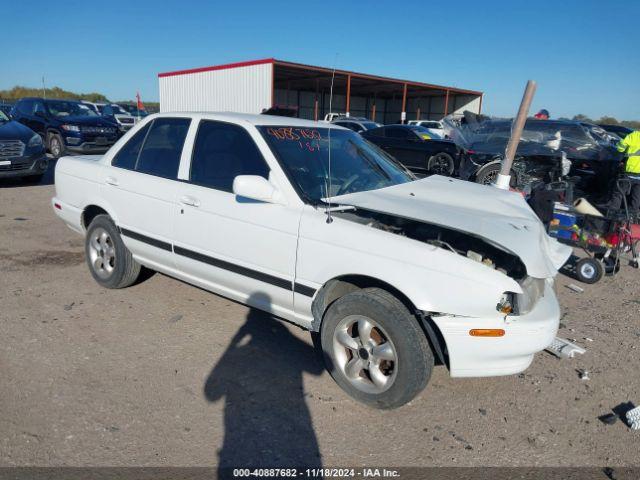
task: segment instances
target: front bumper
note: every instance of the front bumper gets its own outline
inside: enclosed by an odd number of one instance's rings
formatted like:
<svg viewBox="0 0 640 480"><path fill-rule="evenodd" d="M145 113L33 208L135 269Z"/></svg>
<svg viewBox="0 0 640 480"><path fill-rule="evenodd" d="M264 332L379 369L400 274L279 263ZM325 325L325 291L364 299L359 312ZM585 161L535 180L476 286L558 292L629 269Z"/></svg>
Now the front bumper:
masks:
<svg viewBox="0 0 640 480"><path fill-rule="evenodd" d="M553 288L546 283L544 295L530 312L524 315L508 317L507 323L503 318L476 318L445 315L431 317L443 336L447 347L451 377L478 377L508 375L518 373L528 368L534 358L534 354L548 347L556 336L560 317L560 308ZM469 334L470 329L502 329L506 332L503 337L474 337Z"/></svg>
<svg viewBox="0 0 640 480"><path fill-rule="evenodd" d="M63 136L66 150L72 153L89 154L98 154L105 153L117 141L119 137L118 133L115 134L111 133L100 134L81 132L65 132Z"/></svg>
<svg viewBox="0 0 640 480"><path fill-rule="evenodd" d="M115 141L105 144L97 144L93 142L85 142L81 144L77 145L66 145L66 149L70 152L77 153L98 154L107 152L115 142Z"/></svg>
<svg viewBox="0 0 640 480"><path fill-rule="evenodd" d="M48 167L49 161L44 153L40 153L30 156L13 158L8 160L4 160L0 163L0 178L9 178L35 176L44 174ZM1 164L5 162L10 162L7 164Z"/></svg>

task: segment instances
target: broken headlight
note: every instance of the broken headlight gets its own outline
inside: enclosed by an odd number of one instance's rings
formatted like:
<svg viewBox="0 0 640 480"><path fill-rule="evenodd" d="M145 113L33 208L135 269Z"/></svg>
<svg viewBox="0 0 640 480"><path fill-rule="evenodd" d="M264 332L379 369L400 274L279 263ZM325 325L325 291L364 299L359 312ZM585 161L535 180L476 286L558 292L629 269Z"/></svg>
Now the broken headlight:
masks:
<svg viewBox="0 0 640 480"><path fill-rule="evenodd" d="M504 292L496 306L496 310L503 314L524 315L530 312L544 295L545 283L548 281L544 279L538 279L531 277L527 277L519 283L524 293L518 294L511 292Z"/></svg>
<svg viewBox="0 0 640 480"><path fill-rule="evenodd" d="M506 292L502 294L502 295L496 307L496 310L505 315L513 314L515 308L516 302L516 294L512 292Z"/></svg>
<svg viewBox="0 0 640 480"><path fill-rule="evenodd" d="M544 295L546 279L539 279L531 277L527 277L519 282L519 283L524 293L516 295L516 314L521 315L527 314L534 308L537 303Z"/></svg>

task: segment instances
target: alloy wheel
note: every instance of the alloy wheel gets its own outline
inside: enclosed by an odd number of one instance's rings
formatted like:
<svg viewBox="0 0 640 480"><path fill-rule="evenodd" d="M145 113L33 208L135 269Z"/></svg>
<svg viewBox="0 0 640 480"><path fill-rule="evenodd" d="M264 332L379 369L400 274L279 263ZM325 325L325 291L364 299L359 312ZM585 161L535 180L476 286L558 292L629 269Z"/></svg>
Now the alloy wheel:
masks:
<svg viewBox="0 0 640 480"><path fill-rule="evenodd" d="M381 327L371 318L360 315L350 315L341 320L334 331L333 338L333 346L337 367L341 370L347 380L358 390L371 394L379 394L389 389L393 384L397 374L398 360L396 349L393 343Z"/></svg>
<svg viewBox="0 0 640 480"><path fill-rule="evenodd" d="M89 252L90 264L95 273L101 278L106 279L111 276L115 268L116 255L115 254L115 246L112 239L107 231L100 227L92 231L89 240Z"/></svg>

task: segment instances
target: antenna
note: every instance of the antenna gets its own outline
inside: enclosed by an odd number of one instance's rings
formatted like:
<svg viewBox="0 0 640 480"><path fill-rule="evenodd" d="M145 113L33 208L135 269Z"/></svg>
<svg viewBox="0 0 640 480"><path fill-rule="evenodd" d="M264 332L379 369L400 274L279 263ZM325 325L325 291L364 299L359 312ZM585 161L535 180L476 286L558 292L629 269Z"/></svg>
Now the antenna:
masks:
<svg viewBox="0 0 640 480"><path fill-rule="evenodd" d="M327 216L326 222L329 224L333 222L331 211L331 197L332 187L331 164L331 121L328 128L328 188L327 185L327 180L325 183L325 188L327 191L327 202L328 206L326 210ZM330 116L332 113L332 103L333 91L336 67L337 60L338 54L336 53L334 61L334 65L332 75L330 89L329 112Z"/></svg>

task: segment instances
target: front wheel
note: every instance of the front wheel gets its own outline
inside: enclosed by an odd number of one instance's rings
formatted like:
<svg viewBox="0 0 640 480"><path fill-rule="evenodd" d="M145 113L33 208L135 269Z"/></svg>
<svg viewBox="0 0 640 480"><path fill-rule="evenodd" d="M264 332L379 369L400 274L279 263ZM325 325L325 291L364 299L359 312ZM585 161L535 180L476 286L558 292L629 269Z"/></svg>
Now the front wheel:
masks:
<svg viewBox="0 0 640 480"><path fill-rule="evenodd" d="M475 182L481 184L485 185L489 185L494 184L500 172L501 168L501 163L493 163L495 164L490 164L483 167L479 170L475 177ZM517 184L517 180L515 172L511 169L510 176L510 187L514 188Z"/></svg>
<svg viewBox="0 0 640 480"><path fill-rule="evenodd" d="M135 283L141 273L141 265L133 259L131 252L125 246L116 227L110 217L106 215L98 215L93 220L88 228L85 240L85 247L86 259L93 278L103 287L114 289L125 288Z"/></svg>
<svg viewBox="0 0 640 480"><path fill-rule="evenodd" d="M61 136L57 134L50 134L48 144L48 148L52 156L57 159L64 155L65 151L64 142Z"/></svg>
<svg viewBox="0 0 640 480"><path fill-rule="evenodd" d="M432 174L436 174L446 176L450 176L454 173L455 167L454 160L452 156L445 152L440 152L428 158L427 166L427 170Z"/></svg>
<svg viewBox="0 0 640 480"><path fill-rule="evenodd" d="M579 281L589 284L595 284L601 279L604 273L604 268L601 262L594 258L583 258L576 263L576 274Z"/></svg>
<svg viewBox="0 0 640 480"><path fill-rule="evenodd" d="M327 368L338 385L353 398L374 408L389 409L398 407L412 400L428 383L434 364L434 358L425 335L416 319L398 299L385 290L374 288L368 288L347 294L334 302L327 311L321 327L320 339Z"/></svg>

